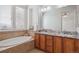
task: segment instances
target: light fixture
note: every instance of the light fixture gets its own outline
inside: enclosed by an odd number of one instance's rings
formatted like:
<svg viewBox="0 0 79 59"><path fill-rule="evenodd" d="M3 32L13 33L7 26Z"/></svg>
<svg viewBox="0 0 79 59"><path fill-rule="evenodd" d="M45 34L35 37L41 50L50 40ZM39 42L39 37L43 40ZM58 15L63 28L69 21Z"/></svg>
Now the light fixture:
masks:
<svg viewBox="0 0 79 59"><path fill-rule="evenodd" d="M47 10L50 10L52 8L49 6L48 5Z"/></svg>
<svg viewBox="0 0 79 59"><path fill-rule="evenodd" d="M64 11L63 13L62 11L62 16L65 17L67 17L70 13L68 11Z"/></svg>
<svg viewBox="0 0 79 59"><path fill-rule="evenodd" d="M45 12L51 9L51 8L52 7L48 6L43 8L42 7L41 12Z"/></svg>
<svg viewBox="0 0 79 59"><path fill-rule="evenodd" d="M45 9L41 9L41 12L45 11L43 10Z"/></svg>

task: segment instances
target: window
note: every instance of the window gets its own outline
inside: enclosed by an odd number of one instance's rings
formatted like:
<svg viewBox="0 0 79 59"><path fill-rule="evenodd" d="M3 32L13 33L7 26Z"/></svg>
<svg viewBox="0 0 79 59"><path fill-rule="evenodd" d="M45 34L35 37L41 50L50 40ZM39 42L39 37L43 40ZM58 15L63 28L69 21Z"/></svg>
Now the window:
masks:
<svg viewBox="0 0 79 59"><path fill-rule="evenodd" d="M25 29L26 28L25 19L25 12L24 14L25 10L25 9L18 7L16 7L16 22L15 20L16 24L16 28L19 29Z"/></svg>
<svg viewBox="0 0 79 59"><path fill-rule="evenodd" d="M24 19L28 16L25 15L25 11L26 9L20 7L14 6L5 5L1 5L0 8L0 27L1 31L3 29L7 30L5 29L14 29L12 28L18 29L22 29L23 30L27 28L27 24L26 26L27 21ZM26 17L25 18L25 16L26 16Z"/></svg>
<svg viewBox="0 0 79 59"><path fill-rule="evenodd" d="M7 6L3 5L5 6L0 6L0 29L7 29L12 27L11 14L11 6Z"/></svg>

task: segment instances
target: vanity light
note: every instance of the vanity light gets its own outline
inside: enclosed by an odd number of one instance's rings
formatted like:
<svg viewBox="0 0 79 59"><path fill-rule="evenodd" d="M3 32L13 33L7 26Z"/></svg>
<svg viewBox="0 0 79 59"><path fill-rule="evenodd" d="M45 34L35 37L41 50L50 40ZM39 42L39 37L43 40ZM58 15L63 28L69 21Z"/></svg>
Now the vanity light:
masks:
<svg viewBox="0 0 79 59"><path fill-rule="evenodd" d="M47 8L44 8L44 11L47 11Z"/></svg>
<svg viewBox="0 0 79 59"><path fill-rule="evenodd" d="M67 17L69 14L69 12L63 12L62 16L65 17Z"/></svg>
<svg viewBox="0 0 79 59"><path fill-rule="evenodd" d="M43 8L42 10L41 8L41 12L46 12L47 10L47 8Z"/></svg>
<svg viewBox="0 0 79 59"><path fill-rule="evenodd" d="M45 12L51 9L51 8L52 7L48 6L43 8L42 7L41 12Z"/></svg>
<svg viewBox="0 0 79 59"><path fill-rule="evenodd" d="M52 8L49 6L48 5L47 10L50 10Z"/></svg>
<svg viewBox="0 0 79 59"><path fill-rule="evenodd" d="M64 13L63 17L67 17L67 13Z"/></svg>
<svg viewBox="0 0 79 59"><path fill-rule="evenodd" d="M45 9L41 9L41 12L45 11L43 10Z"/></svg>

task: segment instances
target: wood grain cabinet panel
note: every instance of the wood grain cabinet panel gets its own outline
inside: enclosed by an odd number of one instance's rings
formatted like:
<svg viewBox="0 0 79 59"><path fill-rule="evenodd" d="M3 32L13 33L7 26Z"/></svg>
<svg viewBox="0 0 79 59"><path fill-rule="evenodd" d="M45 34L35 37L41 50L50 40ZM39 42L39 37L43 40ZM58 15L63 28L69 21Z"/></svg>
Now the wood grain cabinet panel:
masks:
<svg viewBox="0 0 79 59"><path fill-rule="evenodd" d="M34 43L35 41L35 46L36 48L40 48L39 45L40 47L39 42L40 44L39 34L35 34L35 39Z"/></svg>
<svg viewBox="0 0 79 59"><path fill-rule="evenodd" d="M53 52L53 36L46 35L46 51L49 52Z"/></svg>
<svg viewBox="0 0 79 59"><path fill-rule="evenodd" d="M57 53L61 53L62 51L62 37L56 37L58 36L54 37L54 52Z"/></svg>
<svg viewBox="0 0 79 59"><path fill-rule="evenodd" d="M45 39L45 35L41 34L40 35L40 49L45 51L45 41L46 43Z"/></svg>
<svg viewBox="0 0 79 59"><path fill-rule="evenodd" d="M75 43L74 39L70 38L63 38L63 52L68 53L73 53L75 49L74 44Z"/></svg>
<svg viewBox="0 0 79 59"><path fill-rule="evenodd" d="M60 53L65 52L63 53L68 53L79 52L79 40L75 40L74 38L63 37L59 36L55 36L42 34L35 34L35 47L36 47L44 51L49 52Z"/></svg>
<svg viewBox="0 0 79 59"><path fill-rule="evenodd" d="M78 53L79 53L79 40L77 38L75 41L75 52Z"/></svg>

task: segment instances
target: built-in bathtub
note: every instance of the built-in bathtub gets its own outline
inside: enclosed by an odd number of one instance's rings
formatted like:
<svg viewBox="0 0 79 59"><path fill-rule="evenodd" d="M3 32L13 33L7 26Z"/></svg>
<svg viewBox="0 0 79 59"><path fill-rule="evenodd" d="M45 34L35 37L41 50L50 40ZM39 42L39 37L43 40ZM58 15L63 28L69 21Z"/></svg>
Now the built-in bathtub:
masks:
<svg viewBox="0 0 79 59"><path fill-rule="evenodd" d="M18 37L12 38L1 41L0 42L0 51L3 51L10 48L20 45L24 43L25 43L29 42L33 40L32 37L33 36L20 36Z"/></svg>

